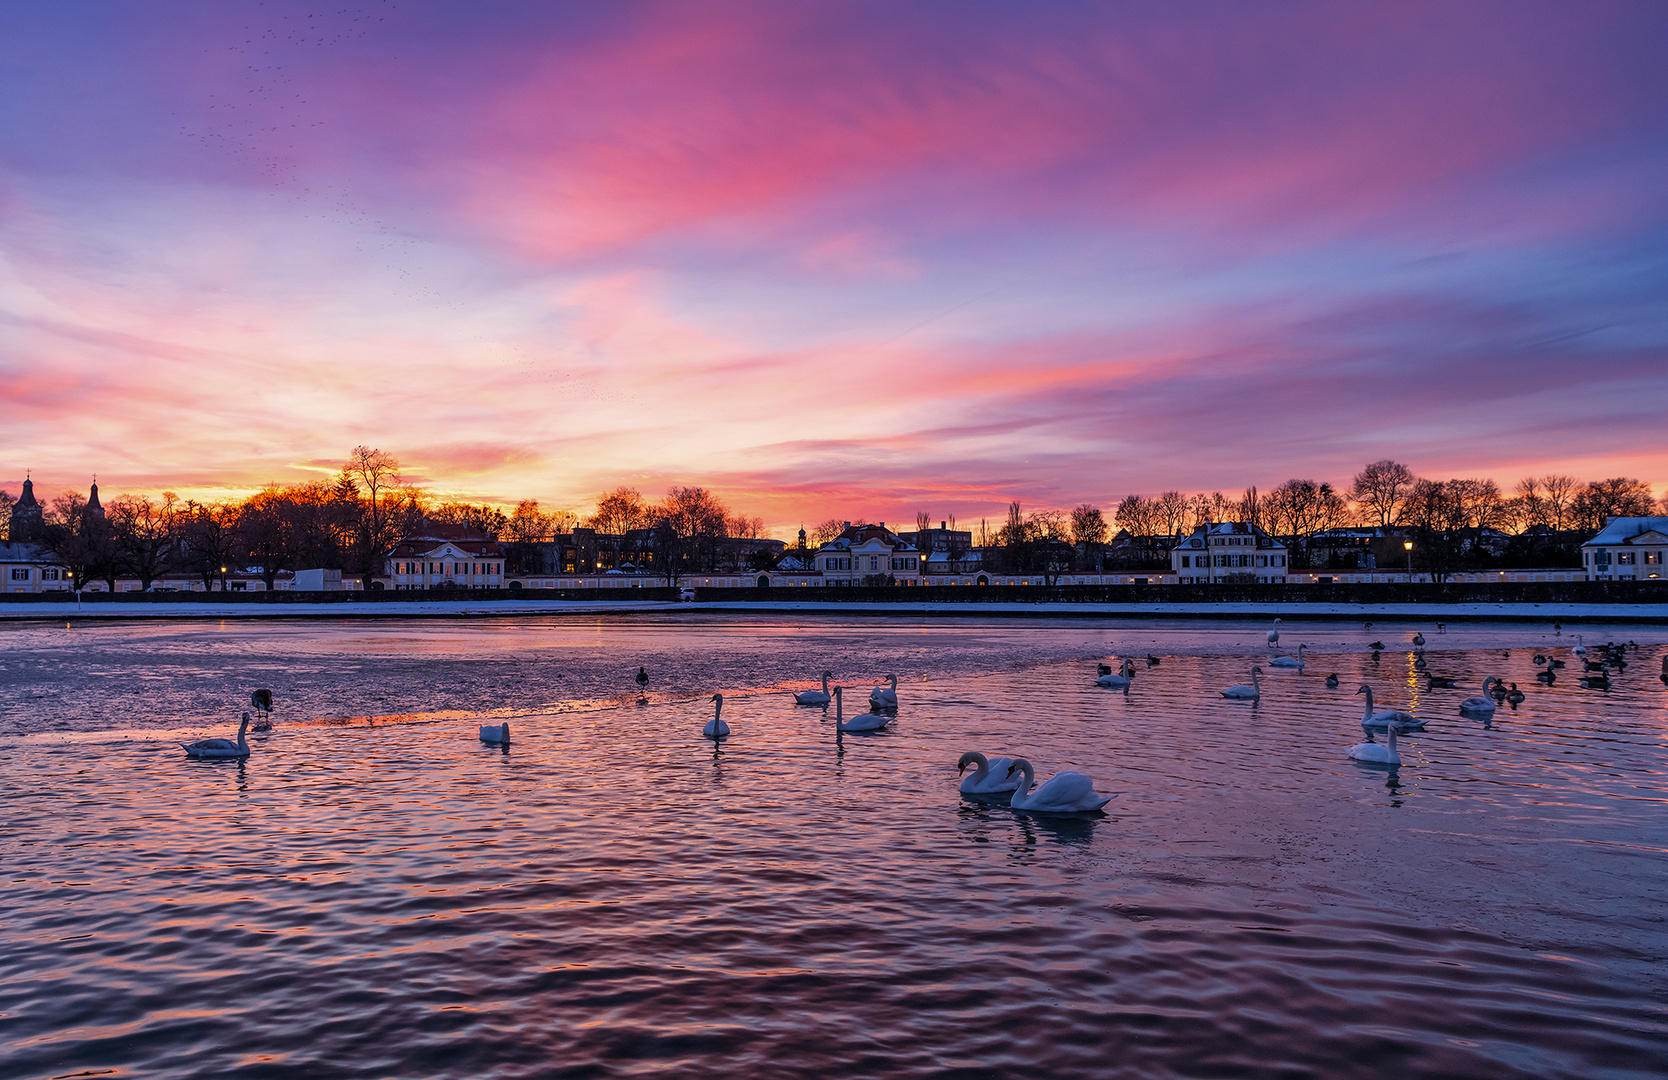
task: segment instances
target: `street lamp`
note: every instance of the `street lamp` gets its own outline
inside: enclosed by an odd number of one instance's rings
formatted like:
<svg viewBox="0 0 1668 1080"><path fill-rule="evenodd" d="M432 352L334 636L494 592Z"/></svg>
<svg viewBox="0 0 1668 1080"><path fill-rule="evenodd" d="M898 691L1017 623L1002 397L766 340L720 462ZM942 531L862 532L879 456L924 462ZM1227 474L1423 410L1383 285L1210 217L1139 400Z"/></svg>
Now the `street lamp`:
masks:
<svg viewBox="0 0 1668 1080"><path fill-rule="evenodd" d="M1406 549L1408 558L1408 581L1410 585L1413 579L1412 556L1413 543L1410 541L1404 541L1404 548Z"/></svg>

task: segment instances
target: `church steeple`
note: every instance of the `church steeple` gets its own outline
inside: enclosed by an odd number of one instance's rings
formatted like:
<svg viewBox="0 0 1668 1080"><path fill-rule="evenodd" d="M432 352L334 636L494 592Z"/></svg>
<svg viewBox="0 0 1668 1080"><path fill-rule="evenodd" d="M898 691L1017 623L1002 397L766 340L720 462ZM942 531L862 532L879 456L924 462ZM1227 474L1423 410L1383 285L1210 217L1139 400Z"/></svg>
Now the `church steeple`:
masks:
<svg viewBox="0 0 1668 1080"><path fill-rule="evenodd" d="M98 487L95 476L91 486L89 499L84 509L84 518L91 519L104 520L105 514L100 502L98 492Z"/></svg>
<svg viewBox="0 0 1668 1080"><path fill-rule="evenodd" d="M44 530L43 510L34 493L32 479L26 474L20 497L11 509L8 536L12 543L38 541Z"/></svg>

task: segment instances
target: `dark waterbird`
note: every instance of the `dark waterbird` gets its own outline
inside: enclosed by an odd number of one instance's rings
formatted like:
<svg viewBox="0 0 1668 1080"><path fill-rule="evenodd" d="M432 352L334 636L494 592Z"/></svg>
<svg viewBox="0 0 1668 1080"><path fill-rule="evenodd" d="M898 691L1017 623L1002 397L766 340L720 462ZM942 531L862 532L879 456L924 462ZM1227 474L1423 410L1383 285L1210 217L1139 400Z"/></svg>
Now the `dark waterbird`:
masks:
<svg viewBox="0 0 1668 1080"><path fill-rule="evenodd" d="M262 688L251 691L251 704L257 711L257 715L251 729L259 733L271 730L270 714L272 710L273 695L270 689Z"/></svg>
<svg viewBox="0 0 1668 1080"><path fill-rule="evenodd" d="M1427 689L1444 688L1456 688L1456 683L1453 678L1443 677L1433 675L1427 672L1426 675L1427 685Z"/></svg>

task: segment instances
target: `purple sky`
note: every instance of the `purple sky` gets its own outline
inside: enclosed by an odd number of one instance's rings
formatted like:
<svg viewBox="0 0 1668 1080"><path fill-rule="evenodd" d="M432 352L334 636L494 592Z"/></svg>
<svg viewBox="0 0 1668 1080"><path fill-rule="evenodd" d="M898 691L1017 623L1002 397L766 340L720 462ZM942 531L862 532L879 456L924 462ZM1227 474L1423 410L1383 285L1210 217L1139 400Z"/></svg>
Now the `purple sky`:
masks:
<svg viewBox="0 0 1668 1080"><path fill-rule="evenodd" d="M1392 456L1425 475L1632 477L1668 484L1668 5L1657 3L976 4L972 3L212 3L0 5L0 485L14 492L28 468L46 495L98 477L106 492L170 489L200 497L324 475L360 442L398 454L414 478L448 496L585 509L606 487L702 484L786 534L804 520L998 515L1012 497L1031 507L1112 504L1130 492L1270 487L1294 475L1343 483L1367 461Z"/></svg>

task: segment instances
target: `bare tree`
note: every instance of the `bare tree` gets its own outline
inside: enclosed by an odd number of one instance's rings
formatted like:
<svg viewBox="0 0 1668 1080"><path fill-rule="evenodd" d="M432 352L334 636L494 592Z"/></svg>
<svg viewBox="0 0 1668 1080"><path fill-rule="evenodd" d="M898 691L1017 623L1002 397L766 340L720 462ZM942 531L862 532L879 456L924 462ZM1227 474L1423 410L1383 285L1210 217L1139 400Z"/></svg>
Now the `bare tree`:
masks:
<svg viewBox="0 0 1668 1080"><path fill-rule="evenodd" d="M16 504L16 499L4 490L0 490L0 542L11 542L9 533L11 509Z"/></svg>
<svg viewBox="0 0 1668 1080"><path fill-rule="evenodd" d="M623 535L629 531L650 527L654 521L654 510L635 488L621 486L599 498L595 511L587 520L586 525L602 534Z"/></svg>
<svg viewBox="0 0 1668 1080"><path fill-rule="evenodd" d="M113 563L114 548L107 524L100 518L93 517L87 513L87 499L73 491L59 495L52 500L44 515L43 544L52 554L55 560L69 572L72 589L80 591L94 575Z"/></svg>
<svg viewBox="0 0 1668 1080"><path fill-rule="evenodd" d="M1317 532L1337 527L1345 520L1348 505L1327 483L1304 479L1291 479L1278 487L1263 500L1269 531L1285 542L1295 567L1306 567L1312 562L1312 537Z"/></svg>
<svg viewBox="0 0 1668 1080"><path fill-rule="evenodd" d="M728 535L733 538L752 539L761 538L764 534L764 523L762 517L741 514L730 518L727 527Z"/></svg>
<svg viewBox="0 0 1668 1080"><path fill-rule="evenodd" d="M1108 526L1100 509L1086 502L1073 509L1070 516L1070 531L1074 543L1086 545L1098 545L1104 543L1108 532Z"/></svg>
<svg viewBox="0 0 1668 1080"><path fill-rule="evenodd" d="M1253 528L1267 531L1262 497L1255 485L1245 488L1240 501L1233 507L1240 520Z"/></svg>
<svg viewBox="0 0 1668 1080"><path fill-rule="evenodd" d="M459 526L497 538L508 531L510 519L499 509L488 505L453 501L443 503L424 510L423 516L427 524Z"/></svg>
<svg viewBox="0 0 1668 1080"><path fill-rule="evenodd" d="M1188 498L1178 491L1170 490L1160 494L1154 502L1158 525L1162 528L1156 530L1173 537L1182 530L1188 518L1190 504Z"/></svg>
<svg viewBox="0 0 1668 1080"><path fill-rule="evenodd" d="M1597 532L1613 517L1649 516L1656 505L1649 484L1635 479L1614 478L1589 483L1572 502L1571 515L1576 526L1585 532Z"/></svg>
<svg viewBox="0 0 1668 1080"><path fill-rule="evenodd" d="M1397 524L1417 478L1408 467L1390 459L1382 459L1369 464L1353 478L1348 497L1362 507L1365 521L1383 528Z"/></svg>
<svg viewBox="0 0 1668 1080"><path fill-rule="evenodd" d="M1570 508L1581 487L1581 483L1577 478L1562 474L1550 474L1540 479L1542 496L1545 501L1548 522L1554 530L1561 531L1572 526L1567 519Z"/></svg>
<svg viewBox="0 0 1668 1080"><path fill-rule="evenodd" d="M917 533L931 529L931 517L929 513L925 511L918 511L915 516L915 521Z"/></svg>
<svg viewBox="0 0 1668 1080"><path fill-rule="evenodd" d="M512 542L527 543L535 543L545 539L550 534L551 528L550 518L539 510L538 500L526 499L520 501L508 519L504 532Z"/></svg>
<svg viewBox="0 0 1668 1080"><path fill-rule="evenodd" d="M1126 497L1115 510L1115 522L1120 528L1128 532L1141 553L1143 559L1156 557L1156 553L1152 548L1154 534L1163 526L1155 501L1133 494Z"/></svg>
<svg viewBox="0 0 1668 1080"><path fill-rule="evenodd" d="M214 580L218 577L224 591L227 573L238 554L240 535L240 508L229 500L204 504L188 501L181 516L181 530L186 564L202 582L205 592L212 590Z"/></svg>
<svg viewBox="0 0 1668 1080"><path fill-rule="evenodd" d="M707 566L716 554L717 541L723 537L729 516L726 507L708 489L697 487L673 487L663 502L656 509L654 526L657 546L661 555L661 570L670 585L675 585L681 574Z"/></svg>
<svg viewBox="0 0 1668 1080"><path fill-rule="evenodd" d="M834 540L844 531L845 525L840 520L830 518L825 520L817 525L811 530L810 539L812 545L819 548Z"/></svg>
<svg viewBox="0 0 1668 1080"><path fill-rule="evenodd" d="M141 591L149 591L156 580L168 569L177 553L180 538L177 496L172 492L164 492L160 502L146 495L125 495L113 501L108 511L108 517L118 549L117 559L121 567L139 579Z"/></svg>
<svg viewBox="0 0 1668 1080"><path fill-rule="evenodd" d="M348 506L350 493L358 511L353 529L355 560L366 584L376 575L385 571L386 558L409 530L420 525L422 518L419 502L402 481L399 461L394 455L361 445L352 450L340 474L337 497L342 506Z"/></svg>

